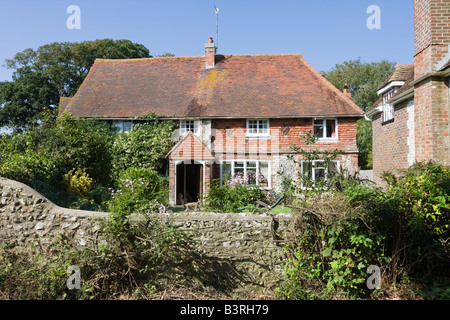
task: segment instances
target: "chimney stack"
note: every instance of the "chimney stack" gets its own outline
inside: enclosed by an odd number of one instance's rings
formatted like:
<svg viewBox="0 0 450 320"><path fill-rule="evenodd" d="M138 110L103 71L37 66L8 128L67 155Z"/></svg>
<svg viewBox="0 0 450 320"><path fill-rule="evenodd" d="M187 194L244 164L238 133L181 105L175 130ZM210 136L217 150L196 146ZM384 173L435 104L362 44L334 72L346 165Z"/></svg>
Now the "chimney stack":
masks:
<svg viewBox="0 0 450 320"><path fill-rule="evenodd" d="M205 46L205 65L206 69L214 68L215 66L215 60L216 48L214 43L213 42L213 38L211 37L208 38L208 42Z"/></svg>
<svg viewBox="0 0 450 320"><path fill-rule="evenodd" d="M343 93L350 98L353 96L351 94L348 90L348 86L346 83L343 87Z"/></svg>

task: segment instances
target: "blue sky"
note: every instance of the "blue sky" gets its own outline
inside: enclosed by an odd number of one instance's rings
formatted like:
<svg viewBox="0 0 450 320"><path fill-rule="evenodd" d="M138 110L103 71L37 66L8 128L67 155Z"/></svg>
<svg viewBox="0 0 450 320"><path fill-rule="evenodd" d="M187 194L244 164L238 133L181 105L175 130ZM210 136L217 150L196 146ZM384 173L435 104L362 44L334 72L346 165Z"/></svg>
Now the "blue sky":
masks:
<svg viewBox="0 0 450 320"><path fill-rule="evenodd" d="M16 53L28 48L36 49L41 45L53 42L77 42L104 38L127 39L145 45L153 56L169 51L178 56L196 56L204 54L204 46L208 37L216 35L216 20L214 5L219 8L219 54L272 54L301 53L310 64L319 71L329 70L336 64L360 58L366 62L376 62L384 60L400 63L413 63L414 49L413 0L318 0L314 1L298 0L186 0L182 1L124 0L0 0L0 81L10 80L12 71L3 67L5 59L13 57ZM70 5L78 5L81 11L81 29L69 30L65 24L70 15L65 12ZM365 23L370 16L366 9L371 5L377 5L381 10L381 29L369 30Z"/></svg>

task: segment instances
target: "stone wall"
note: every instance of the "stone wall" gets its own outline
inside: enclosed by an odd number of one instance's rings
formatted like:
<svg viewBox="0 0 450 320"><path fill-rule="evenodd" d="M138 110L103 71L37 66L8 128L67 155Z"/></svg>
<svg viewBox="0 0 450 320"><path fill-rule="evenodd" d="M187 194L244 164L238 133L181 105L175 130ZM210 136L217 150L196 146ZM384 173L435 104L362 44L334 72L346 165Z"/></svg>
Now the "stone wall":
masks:
<svg viewBox="0 0 450 320"><path fill-rule="evenodd" d="M98 224L98 220L106 217L108 213L93 212L78 210L73 210L59 207L52 203L47 199L32 189L25 185L8 179L0 178L0 244L5 244L9 246L46 245L50 244L57 239L56 235L61 234L69 238L76 245L87 246L97 238L99 229Z"/></svg>
<svg viewBox="0 0 450 320"><path fill-rule="evenodd" d="M281 257L286 236L290 232L293 225L293 218L291 214L278 214L274 216L267 214L237 213L228 214L222 213L183 212L160 216L163 219L184 231L192 233L199 247L205 254L222 259L232 261L237 271L247 277L248 281L260 285L268 285L278 278L283 267Z"/></svg>
<svg viewBox="0 0 450 320"><path fill-rule="evenodd" d="M194 212L176 212L178 213L160 214L160 219L167 223L172 224L182 230L191 233L199 248L206 256L226 262L233 267L235 272L243 276L249 284L267 285L277 279L282 268L281 255L285 236L293 225L293 217L288 214L276 214L278 215L245 213L237 214ZM94 212L67 209L57 206L32 189L25 185L8 179L0 178L0 245L5 243L8 247L35 245L48 245L58 240L57 234L61 234L68 238L75 246L90 246L101 238L101 233L99 229L99 220L107 217L110 213ZM133 221L139 223L139 216L133 216Z"/></svg>

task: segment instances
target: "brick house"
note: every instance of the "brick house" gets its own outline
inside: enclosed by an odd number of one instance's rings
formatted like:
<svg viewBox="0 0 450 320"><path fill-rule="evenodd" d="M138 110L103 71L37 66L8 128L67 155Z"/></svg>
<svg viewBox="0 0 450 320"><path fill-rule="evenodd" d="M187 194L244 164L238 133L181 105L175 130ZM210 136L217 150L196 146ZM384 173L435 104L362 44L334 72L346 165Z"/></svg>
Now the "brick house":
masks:
<svg viewBox="0 0 450 320"><path fill-rule="evenodd" d="M311 173L314 179L326 178L327 171L342 167L355 170L357 166L358 151L356 143L356 121L365 114L353 101L348 94L337 89L307 63L300 54L275 55L218 55L212 38L208 38L204 56L190 57L166 57L143 59L109 60L97 59L79 90L72 99L62 101L61 108L76 117L104 119L111 122L119 130L127 131L131 129L133 118L153 113L165 119L179 121L179 129L175 134L176 144L168 154L168 172L170 184L170 204L178 204L180 193L187 202L204 196L213 180L241 174L263 188L279 191L282 184L277 173L280 169L294 176L300 170ZM304 146L302 136L311 130L320 138L314 148L343 150L343 155L329 168L321 168L319 164L313 168L293 168L288 156L293 145Z"/></svg>
<svg viewBox="0 0 450 320"><path fill-rule="evenodd" d="M449 125L450 103L449 93L450 61L450 0L414 0L415 38L415 49L414 64L408 65L397 65L392 75L380 87L378 92L379 98L374 105L365 115L373 121L373 171L375 183L381 183L380 175L385 171L396 171L407 168L416 162L432 160L445 165L450 165L450 129Z"/></svg>

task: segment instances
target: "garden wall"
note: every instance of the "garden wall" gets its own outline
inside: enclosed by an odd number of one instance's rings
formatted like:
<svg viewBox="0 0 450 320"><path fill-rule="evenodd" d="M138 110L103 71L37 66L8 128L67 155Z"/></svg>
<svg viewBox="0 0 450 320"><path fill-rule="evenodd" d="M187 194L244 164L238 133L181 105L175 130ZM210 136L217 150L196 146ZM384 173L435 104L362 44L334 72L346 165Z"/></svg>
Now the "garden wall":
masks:
<svg viewBox="0 0 450 320"><path fill-rule="evenodd" d="M261 285L268 285L278 278L282 268L281 256L283 244L283 234L289 231L293 221L292 215L286 214L279 214L275 217L269 214L257 214L247 213L235 214L192 212L180 212L176 213L160 214L160 219L192 234L200 249L205 255L231 263L246 282ZM56 235L61 234L75 246L90 246L101 238L98 221L107 217L108 213L66 209L58 206L24 184L0 177L0 244L5 244L11 247L35 245L48 245L59 239ZM138 216L135 221L140 221Z"/></svg>

